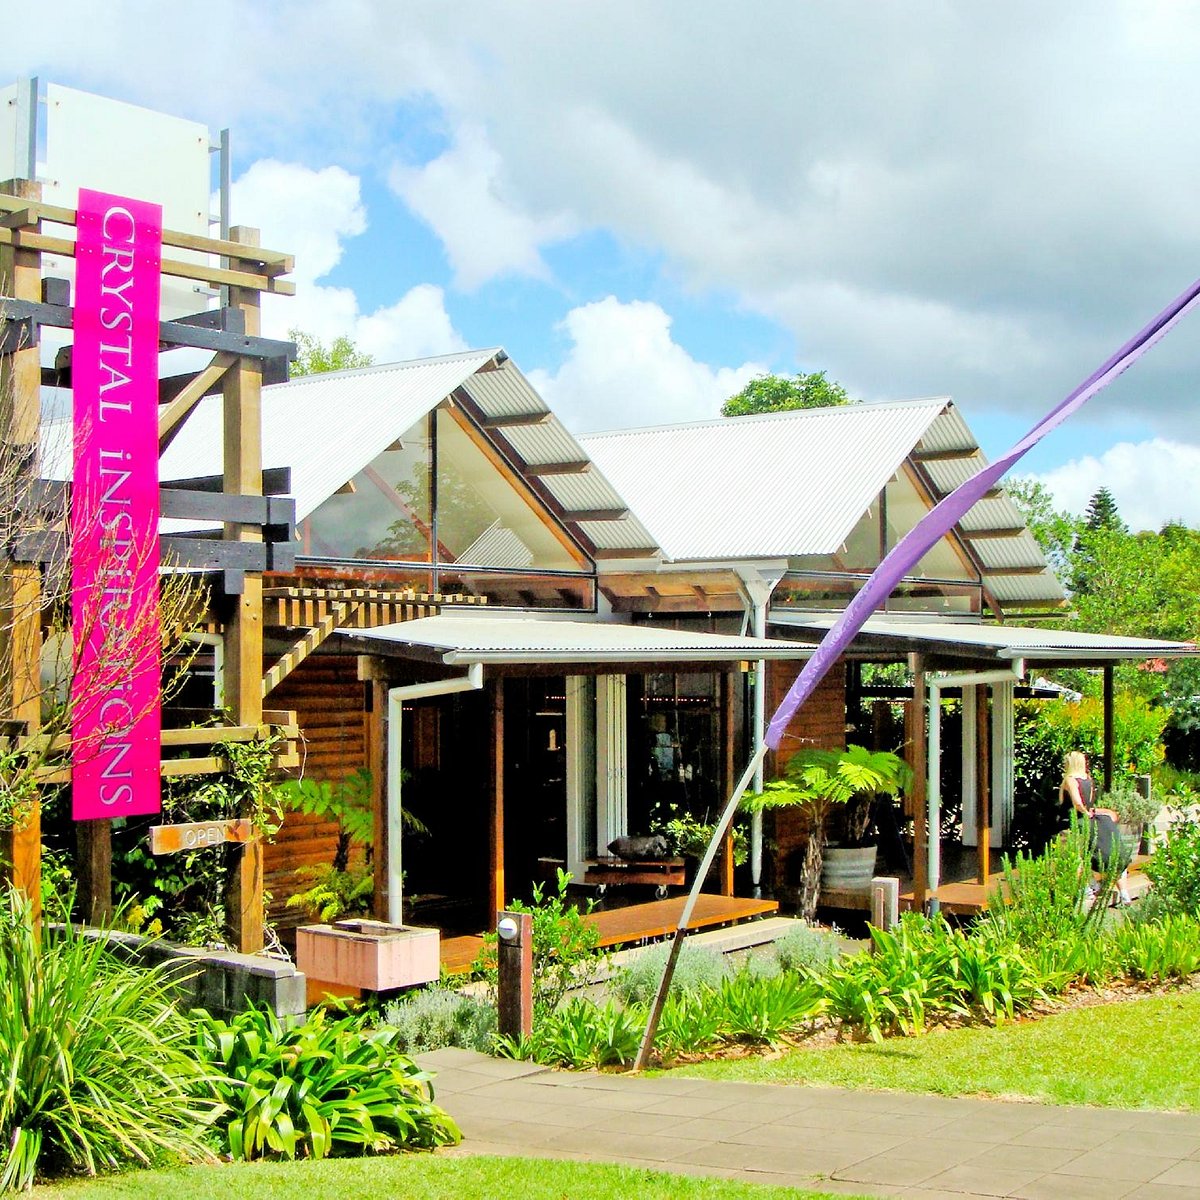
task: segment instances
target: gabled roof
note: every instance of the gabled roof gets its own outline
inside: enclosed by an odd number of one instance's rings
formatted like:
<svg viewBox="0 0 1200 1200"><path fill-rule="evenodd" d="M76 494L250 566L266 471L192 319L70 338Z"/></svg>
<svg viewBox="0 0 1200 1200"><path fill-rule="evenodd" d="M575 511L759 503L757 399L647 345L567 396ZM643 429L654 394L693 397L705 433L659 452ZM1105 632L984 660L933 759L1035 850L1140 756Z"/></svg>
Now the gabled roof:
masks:
<svg viewBox="0 0 1200 1200"><path fill-rule="evenodd" d="M657 539L668 559L676 561L769 558L834 553L948 402L939 397L887 405L854 405L586 435L581 442Z"/></svg>
<svg viewBox="0 0 1200 1200"><path fill-rule="evenodd" d="M481 350L429 359L312 375L262 389L262 457L264 468L290 467L298 520L303 520L471 375L495 357L496 350ZM160 459L160 474L163 479L186 478L221 472L223 446L222 399L217 395L203 400Z"/></svg>
<svg viewBox="0 0 1200 1200"><path fill-rule="evenodd" d="M553 514L577 535L584 549L594 554L653 553L657 548L643 524L630 515L625 502L503 351L491 348L438 357L307 376L263 389L263 467L290 467L298 520L303 520L383 452L398 437L448 397L482 427L489 441ZM161 458L162 479L187 478L221 472L223 438L221 397L204 399Z"/></svg>
<svg viewBox="0 0 1200 1200"><path fill-rule="evenodd" d="M937 500L987 463L964 420L947 397L937 397L885 404L860 404L589 435L579 440L650 530L670 562L783 558L836 552L887 482L908 460ZM982 570L984 586L1000 605L1061 605L1065 595L1016 507L1002 490L974 506L956 527Z"/></svg>

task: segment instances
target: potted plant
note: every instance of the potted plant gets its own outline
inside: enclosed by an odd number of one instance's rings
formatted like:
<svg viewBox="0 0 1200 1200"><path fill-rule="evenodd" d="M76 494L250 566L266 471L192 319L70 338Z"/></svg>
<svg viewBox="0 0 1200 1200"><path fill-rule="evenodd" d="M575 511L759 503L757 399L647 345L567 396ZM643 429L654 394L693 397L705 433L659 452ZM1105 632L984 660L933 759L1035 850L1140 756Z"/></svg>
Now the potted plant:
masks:
<svg viewBox="0 0 1200 1200"><path fill-rule="evenodd" d="M1140 848L1146 828L1158 817L1162 807L1161 800L1155 796L1151 788L1149 795L1144 795L1137 787L1127 782L1118 782L1109 793L1101 796L1097 807L1110 809L1115 813L1128 857L1132 857Z"/></svg>
<svg viewBox="0 0 1200 1200"><path fill-rule="evenodd" d="M689 885L694 878L696 868L706 852L714 830L713 823L704 823L689 813L685 812L668 820L651 820L651 833L662 835L666 840L673 856L687 859ZM732 830L733 840L734 866L741 866L748 860L748 842L745 827L736 821ZM717 861L711 870L717 870Z"/></svg>
<svg viewBox="0 0 1200 1200"><path fill-rule="evenodd" d="M767 784L762 792L748 795L742 804L753 811L792 806L805 807L809 821L809 835L800 872L798 907L801 916L811 920L817 908L828 836L827 823L835 808L844 809L846 842L857 844L838 847L843 850L857 850L857 876L866 888L874 872L875 846L861 846L870 825L874 800L879 794L893 795L909 785L912 774L904 760L890 751L872 751L860 745L849 745L845 750L811 749L797 753L789 760L785 778ZM844 872L835 886L848 887Z"/></svg>

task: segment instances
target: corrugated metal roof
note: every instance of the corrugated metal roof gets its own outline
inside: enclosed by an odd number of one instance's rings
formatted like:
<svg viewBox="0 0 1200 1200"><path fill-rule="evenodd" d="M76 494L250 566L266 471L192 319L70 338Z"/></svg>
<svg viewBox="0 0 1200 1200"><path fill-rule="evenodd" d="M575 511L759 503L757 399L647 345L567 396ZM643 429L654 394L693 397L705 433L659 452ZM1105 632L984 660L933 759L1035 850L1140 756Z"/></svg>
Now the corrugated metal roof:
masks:
<svg viewBox="0 0 1200 1200"><path fill-rule="evenodd" d="M1025 525L1023 515L1002 488L998 495L975 504L958 523L958 530L985 570L984 584L1001 607L1033 604L1060 605L1066 597L1061 584L1047 564L1042 549ZM936 419L915 448L921 469L938 495L948 494L988 464L962 415L950 404ZM1017 531L1008 536L971 537L971 532L1009 530ZM1036 574L1027 574L1030 568L1041 568ZM922 455L944 456L922 459Z"/></svg>
<svg viewBox="0 0 1200 1200"><path fill-rule="evenodd" d="M517 465L532 468L551 463L592 462L592 457L554 414L510 359L497 369L478 372L462 387L486 417L506 417L529 413L546 413L548 418L536 424L503 426L490 431L493 438L507 444ZM549 495L566 513L599 510L625 510L630 507L603 472L594 467L577 473L537 476L537 487ZM613 550L654 548L658 545L637 514L631 512L620 520L581 523L578 527L597 549Z"/></svg>
<svg viewBox="0 0 1200 1200"><path fill-rule="evenodd" d="M589 435L579 440L643 521L668 558L675 561L758 558L835 553L882 488L949 402L943 396L884 405L855 405Z"/></svg>
<svg viewBox="0 0 1200 1200"><path fill-rule="evenodd" d="M1082 660L1107 661L1200 656L1200 648L1197 644L1034 627L930 621L918 618L906 620L890 619L886 616L871 616L863 626L860 636L894 640L908 644L920 642L988 652L1001 659L1028 658L1035 661ZM836 618L831 615L816 615L778 609L770 611L769 624L822 633L832 626Z"/></svg>
<svg viewBox="0 0 1200 1200"><path fill-rule="evenodd" d="M366 466L392 442L498 353L492 349L387 365L313 375L263 389L263 467L290 467L298 520L305 518ZM221 473L223 452L222 403L220 396L203 401L162 457L160 471L164 479Z"/></svg>
<svg viewBox="0 0 1200 1200"><path fill-rule="evenodd" d="M650 665L706 661L723 663L762 659L806 659L812 650L794 642L603 622L589 623L527 617L509 618L473 612L446 611L439 615L366 630L339 630L344 636L436 653L447 666L474 663L553 663L636 662Z"/></svg>

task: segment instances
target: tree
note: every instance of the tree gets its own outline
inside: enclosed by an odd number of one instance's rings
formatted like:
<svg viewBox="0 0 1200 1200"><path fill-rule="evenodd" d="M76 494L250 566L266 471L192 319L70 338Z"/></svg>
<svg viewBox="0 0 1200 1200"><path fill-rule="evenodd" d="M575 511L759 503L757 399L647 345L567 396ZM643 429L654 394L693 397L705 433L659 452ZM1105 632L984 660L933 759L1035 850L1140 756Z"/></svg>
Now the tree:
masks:
<svg viewBox="0 0 1200 1200"><path fill-rule="evenodd" d="M1120 517L1115 499L1107 488L1103 486L1092 495L1084 516L1084 524L1089 531L1097 531L1103 529L1128 531L1128 527Z"/></svg>
<svg viewBox="0 0 1200 1200"><path fill-rule="evenodd" d="M1097 589L1105 572L1103 554L1112 547L1113 540L1129 536L1128 527L1120 517L1115 500L1107 488L1101 486L1090 499L1074 543L1072 571L1068 581L1074 596L1082 596Z"/></svg>
<svg viewBox="0 0 1200 1200"><path fill-rule="evenodd" d="M298 329L289 329L289 337L297 343L299 352L297 359L291 367L291 377L299 377L321 373L366 367L374 363L373 357L357 348L350 338L344 335L335 338L328 347L317 337Z"/></svg>
<svg viewBox="0 0 1200 1200"><path fill-rule="evenodd" d="M1068 511L1055 508L1052 494L1044 484L1032 477L1017 477L1007 482L1006 489L1010 498L1019 510L1028 528L1039 544L1052 568L1061 580L1067 581L1071 578L1074 549L1081 529L1081 519Z"/></svg>
<svg viewBox="0 0 1200 1200"><path fill-rule="evenodd" d="M801 373L792 378L773 374L762 375L752 380L738 393L725 401L721 410L723 416L732 417L793 410L847 405L853 403L845 388L837 382L828 380L824 371L805 374Z"/></svg>

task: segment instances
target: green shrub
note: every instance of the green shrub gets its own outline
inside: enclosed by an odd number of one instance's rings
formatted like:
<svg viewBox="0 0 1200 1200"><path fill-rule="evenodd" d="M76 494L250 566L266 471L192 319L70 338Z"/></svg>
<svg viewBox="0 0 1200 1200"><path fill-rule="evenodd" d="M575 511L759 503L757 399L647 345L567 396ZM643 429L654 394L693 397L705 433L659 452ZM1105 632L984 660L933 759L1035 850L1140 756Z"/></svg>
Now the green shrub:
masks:
<svg viewBox="0 0 1200 1200"><path fill-rule="evenodd" d="M1122 971L1133 979L1154 983L1184 980L1200 971L1200 920L1196 916L1183 914L1168 914L1159 922L1127 922L1113 931L1111 937L1116 959Z"/></svg>
<svg viewBox="0 0 1200 1200"><path fill-rule="evenodd" d="M671 993L664 1004L656 1034L655 1046L664 1058L671 1058L683 1053L698 1053L708 1049L720 1041L723 1014L719 1007L711 1003L710 992L706 989L697 992Z"/></svg>
<svg viewBox="0 0 1200 1200"><path fill-rule="evenodd" d="M201 1012L196 1015L195 1045L199 1056L224 1076L219 1088L226 1110L219 1123L225 1149L234 1159L324 1157L331 1154L381 1152L407 1147L430 1148L460 1140L454 1120L432 1103L431 1077L395 1049L396 1030L366 1030L361 1016L329 1020L324 1010L316 1010L305 1023L286 1030L271 1011L250 1010L225 1023Z"/></svg>
<svg viewBox="0 0 1200 1200"><path fill-rule="evenodd" d="M793 975L782 975L765 979L743 971L724 981L709 1001L717 1012L721 1036L732 1040L758 1043L777 1044L819 1015L823 1007L818 987Z"/></svg>
<svg viewBox="0 0 1200 1200"><path fill-rule="evenodd" d="M871 930L873 952L841 959L816 980L824 996L828 1013L858 1035L881 1041L886 1034L920 1034L932 1018L950 1015L998 1023L1026 1009L1046 995L1043 972L1036 955L1027 953L993 926L980 922L974 935L949 926L943 918L926 919L918 914L906 914L894 931Z"/></svg>
<svg viewBox="0 0 1200 1200"><path fill-rule="evenodd" d="M1171 824L1165 841L1146 865L1145 872L1154 885L1154 894L1160 907L1169 914L1200 914L1200 824L1193 821L1180 819Z"/></svg>
<svg viewBox="0 0 1200 1200"><path fill-rule="evenodd" d="M147 1165L164 1156L211 1157L204 1143L205 1128L217 1108L204 1068L191 1051L190 1026L173 1005L171 988L163 969L142 970L121 962L108 950L102 937L90 938L71 925L45 930L39 947L27 900L10 888L0 915L0 1189L26 1189L36 1177L76 1171L92 1174L132 1164Z"/></svg>
<svg viewBox="0 0 1200 1200"><path fill-rule="evenodd" d="M448 1047L459 1047L484 1052L489 1051L496 1029L496 1008L484 999L439 986L417 991L404 1000L389 1003L384 1010L382 1024L396 1030L395 1049L410 1054L424 1053Z"/></svg>
<svg viewBox="0 0 1200 1200"><path fill-rule="evenodd" d="M1041 974L1016 944L1005 940L986 927L969 936L960 929L950 929L941 921L947 944L942 965L964 1005L988 1020L997 1023L1031 1007L1035 1002L1046 997Z"/></svg>
<svg viewBox="0 0 1200 1200"><path fill-rule="evenodd" d="M639 952L636 957L616 971L609 985L616 997L624 1004L648 1003L654 999L671 948L667 943ZM685 939L681 945L669 993L673 995L694 993L703 988L716 988L731 972L724 955L707 947Z"/></svg>
<svg viewBox="0 0 1200 1200"><path fill-rule="evenodd" d="M572 876L559 868L556 893L546 896L542 884L534 885L532 904L514 900L509 906L512 911L532 913L533 952L533 997L535 1016L547 1015L555 1010L568 990L586 985L594 979L603 958L598 952L599 930L584 920L585 914L570 904L567 892ZM484 935L484 946L473 966L473 971L484 976L494 995L497 981L497 935L494 930ZM593 904L589 902L587 912L591 911Z"/></svg>
<svg viewBox="0 0 1200 1200"><path fill-rule="evenodd" d="M519 1059L528 1059L545 1064L581 1069L595 1069L610 1065L628 1065L636 1058L645 1027L645 1014L640 1008L623 1009L611 1001L600 1007L583 997L573 997L557 1011L549 1012L535 1024L533 1034L527 1038L499 1037L496 1044L501 1055Z"/></svg>
<svg viewBox="0 0 1200 1200"><path fill-rule="evenodd" d="M855 980L872 999L860 1012L867 1019L860 1024L853 1004L849 1022L876 1041L885 1033L898 1031L909 1035L923 1032L929 1015L936 1012L967 1013L951 964L955 949L944 921L931 922L918 914L906 914L891 932L872 928L873 953L854 956L835 967L824 977L843 976L837 991L843 1003L846 999L846 976L852 987Z"/></svg>
<svg viewBox="0 0 1200 1200"><path fill-rule="evenodd" d="M1103 876L1094 904L1087 904L1088 887L1093 878L1090 824L1072 818L1069 829L1060 837L1052 840L1040 856L1018 853L1015 860L1003 857L1002 884L982 922L1001 939L1027 949L1045 949L1048 939L1067 947L1079 940L1094 937L1101 926L1107 901L1111 898L1116 872L1111 869Z"/></svg>
<svg viewBox="0 0 1200 1200"><path fill-rule="evenodd" d="M841 946L836 929L828 929L797 920L796 927L774 942L774 950L781 967L786 971L798 971L813 974L819 973L836 961L841 953Z"/></svg>

